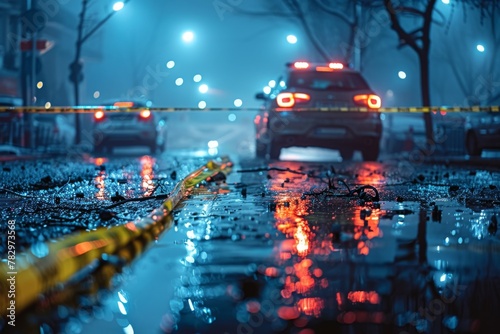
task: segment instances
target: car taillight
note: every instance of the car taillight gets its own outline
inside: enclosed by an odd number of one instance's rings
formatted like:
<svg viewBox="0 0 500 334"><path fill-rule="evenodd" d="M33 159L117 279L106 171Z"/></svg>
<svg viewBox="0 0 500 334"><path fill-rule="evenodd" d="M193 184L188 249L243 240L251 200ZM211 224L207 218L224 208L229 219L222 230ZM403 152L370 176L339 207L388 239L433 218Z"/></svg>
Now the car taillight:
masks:
<svg viewBox="0 0 500 334"><path fill-rule="evenodd" d="M310 96L308 94L302 93L293 93L288 92L284 93L280 93L277 97L277 103L279 107L286 108L290 108L297 104L308 102L310 100Z"/></svg>
<svg viewBox="0 0 500 334"><path fill-rule="evenodd" d="M102 121L104 119L105 115L103 111L96 111L94 114L94 120L97 121Z"/></svg>
<svg viewBox="0 0 500 334"><path fill-rule="evenodd" d="M139 114L139 118L142 120L149 120L151 118L151 114L150 110L142 110Z"/></svg>
<svg viewBox="0 0 500 334"><path fill-rule="evenodd" d="M359 95L355 95L353 99L356 104L361 106L365 106L371 109L377 109L381 107L381 98L378 96L374 94L363 94Z"/></svg>
<svg viewBox="0 0 500 334"><path fill-rule="evenodd" d="M329 68L334 69L343 69L344 67L345 66L341 63L329 63Z"/></svg>
<svg viewBox="0 0 500 334"><path fill-rule="evenodd" d="M309 64L308 62L298 61L300 62L296 62L293 64L294 68L299 69L305 69L309 68Z"/></svg>

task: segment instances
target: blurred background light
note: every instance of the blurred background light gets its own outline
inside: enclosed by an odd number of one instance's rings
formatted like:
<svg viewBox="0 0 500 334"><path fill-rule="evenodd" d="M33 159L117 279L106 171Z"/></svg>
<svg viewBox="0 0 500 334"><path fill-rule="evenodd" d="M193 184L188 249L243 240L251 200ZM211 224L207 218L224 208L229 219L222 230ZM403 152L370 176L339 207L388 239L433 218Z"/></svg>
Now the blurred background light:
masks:
<svg viewBox="0 0 500 334"><path fill-rule="evenodd" d="M398 77L401 79L405 79L406 77L406 73L403 71L399 71L398 73Z"/></svg>
<svg viewBox="0 0 500 334"><path fill-rule="evenodd" d="M209 85L203 84L201 86L200 84L198 91L199 89L199 92L203 94L207 93L209 89L208 86Z"/></svg>
<svg viewBox="0 0 500 334"><path fill-rule="evenodd" d="M286 38L288 43L291 44L296 44L297 42L298 41L296 36L294 35L288 35Z"/></svg>
<svg viewBox="0 0 500 334"><path fill-rule="evenodd" d="M114 3L112 8L113 8L114 11L119 11L123 9L124 7L124 2L120 1Z"/></svg>
<svg viewBox="0 0 500 334"><path fill-rule="evenodd" d="M241 99L235 99L234 102L234 106L237 107L241 107L243 102L242 101Z"/></svg>
<svg viewBox="0 0 500 334"><path fill-rule="evenodd" d="M191 31L187 31L182 34L182 38L184 42L189 43L193 41L194 39L194 33Z"/></svg>

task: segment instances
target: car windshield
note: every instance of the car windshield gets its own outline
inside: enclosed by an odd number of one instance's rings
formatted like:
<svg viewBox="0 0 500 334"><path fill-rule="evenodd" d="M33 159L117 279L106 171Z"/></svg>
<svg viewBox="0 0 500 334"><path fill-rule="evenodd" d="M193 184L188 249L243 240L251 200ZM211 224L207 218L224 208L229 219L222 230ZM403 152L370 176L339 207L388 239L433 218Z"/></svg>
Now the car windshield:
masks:
<svg viewBox="0 0 500 334"><path fill-rule="evenodd" d="M292 88L303 88L311 90L322 90L320 91L329 90L327 91L364 90L369 89L368 85L359 73L351 72L335 72L295 71L290 73L290 76L288 80L287 87Z"/></svg>

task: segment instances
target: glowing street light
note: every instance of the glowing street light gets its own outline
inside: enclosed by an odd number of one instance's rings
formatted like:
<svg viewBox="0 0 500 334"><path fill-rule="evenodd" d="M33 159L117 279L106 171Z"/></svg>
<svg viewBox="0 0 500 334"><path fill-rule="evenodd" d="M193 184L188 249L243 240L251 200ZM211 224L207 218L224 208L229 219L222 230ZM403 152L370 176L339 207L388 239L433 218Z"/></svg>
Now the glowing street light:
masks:
<svg viewBox="0 0 500 334"><path fill-rule="evenodd" d="M209 89L208 85L204 84L203 84L199 86L199 92L203 94L207 93Z"/></svg>
<svg viewBox="0 0 500 334"><path fill-rule="evenodd" d="M182 34L182 38L184 42L189 43L193 41L194 39L194 33L191 31L187 31Z"/></svg>
<svg viewBox="0 0 500 334"><path fill-rule="evenodd" d="M172 69L175 65L175 61L171 60L166 63L166 66L168 69Z"/></svg>
<svg viewBox="0 0 500 334"><path fill-rule="evenodd" d="M288 35L286 38L288 43L291 44L296 44L298 40L296 36L294 35Z"/></svg>
<svg viewBox="0 0 500 334"><path fill-rule="evenodd" d="M75 105L80 105L80 98L79 85L82 80L83 82L83 64L80 58L82 50L83 44L99 29L118 11L122 9L130 0L126 0L117 2L113 5L113 10L93 27L89 30L83 28L87 26L86 15L89 0L83 0L82 5L82 10L79 16L80 18L77 29L77 37L75 58L70 65L70 80L73 84ZM81 125L79 113L75 113L75 144L79 146L81 139Z"/></svg>
<svg viewBox="0 0 500 334"><path fill-rule="evenodd" d="M450 0L441 0L443 4L447 5L450 4Z"/></svg>
<svg viewBox="0 0 500 334"><path fill-rule="evenodd" d="M407 75L406 74L404 71L399 71L398 73L398 77L401 79L405 79Z"/></svg>
<svg viewBox="0 0 500 334"><path fill-rule="evenodd" d="M114 3L112 8L113 8L114 11L119 11L123 9L124 7L124 3L123 1L119 1Z"/></svg>
<svg viewBox="0 0 500 334"><path fill-rule="evenodd" d="M481 52L481 53L485 51L485 47L483 45L479 44L476 46L477 51Z"/></svg>

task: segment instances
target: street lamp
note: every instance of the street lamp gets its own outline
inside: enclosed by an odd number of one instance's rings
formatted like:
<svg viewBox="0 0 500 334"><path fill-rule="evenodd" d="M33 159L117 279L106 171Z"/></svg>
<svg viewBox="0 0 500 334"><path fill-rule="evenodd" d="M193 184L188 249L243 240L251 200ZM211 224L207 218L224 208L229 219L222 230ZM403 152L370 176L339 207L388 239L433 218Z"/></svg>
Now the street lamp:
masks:
<svg viewBox="0 0 500 334"><path fill-rule="evenodd" d="M75 105L80 105L79 92L79 85L83 80L83 63L80 61L82 45L106 22L118 11L119 11L131 0L127 0L116 2L113 6L113 11L111 12L99 22L87 33L83 36L83 31L85 23L85 18L89 0L82 0L82 10L80 14L80 19L78 27L78 35L76 45L76 52L74 60L70 65L70 80L74 86L74 91ZM80 133L81 127L79 114L77 112L75 120L75 144L80 144L81 135Z"/></svg>
<svg viewBox="0 0 500 334"><path fill-rule="evenodd" d="M298 40L296 36L294 35L288 35L286 38L288 43L291 44L296 44Z"/></svg>
<svg viewBox="0 0 500 334"><path fill-rule="evenodd" d="M191 31L187 31L182 34L182 38L184 42L189 43L193 41L194 39L194 33Z"/></svg>
<svg viewBox="0 0 500 334"><path fill-rule="evenodd" d="M203 94L207 93L209 89L208 85L204 84L203 84L199 86L199 92Z"/></svg>
<svg viewBox="0 0 500 334"><path fill-rule="evenodd" d="M115 3L114 3L113 7L112 7L114 11L119 11L123 9L125 4L124 3L123 1L119 1Z"/></svg>
<svg viewBox="0 0 500 334"><path fill-rule="evenodd" d="M478 44L476 47L477 51L481 52L481 53L485 51L485 47L481 44Z"/></svg>

